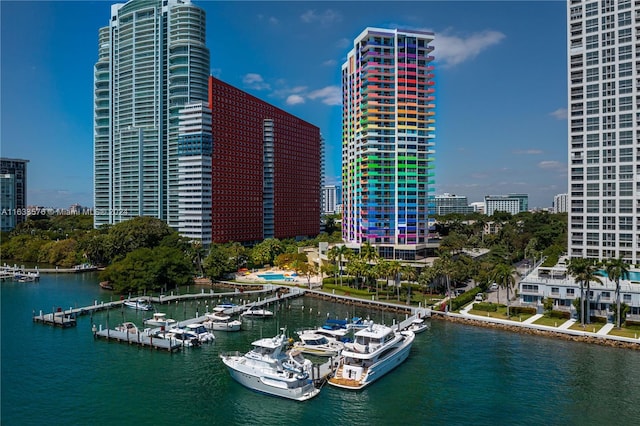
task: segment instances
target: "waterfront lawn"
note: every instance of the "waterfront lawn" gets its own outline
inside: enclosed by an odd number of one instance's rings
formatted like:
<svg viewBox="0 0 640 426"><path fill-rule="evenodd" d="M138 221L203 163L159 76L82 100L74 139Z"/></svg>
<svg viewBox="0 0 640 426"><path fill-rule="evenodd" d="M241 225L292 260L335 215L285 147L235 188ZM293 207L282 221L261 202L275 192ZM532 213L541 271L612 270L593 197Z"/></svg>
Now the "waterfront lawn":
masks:
<svg viewBox="0 0 640 426"><path fill-rule="evenodd" d="M604 323L594 323L586 324L584 328L583 328L581 323L578 321L568 328L572 330L591 332L596 333L606 324Z"/></svg>
<svg viewBox="0 0 640 426"><path fill-rule="evenodd" d="M472 309L469 313L475 315L486 317L502 319L506 319L517 322L525 321L527 319L533 316L533 314L525 314L527 313L519 314L513 314L508 318L506 313L507 309L505 305L499 305L496 312L491 312L476 310Z"/></svg>
<svg viewBox="0 0 640 426"><path fill-rule="evenodd" d="M635 339L640 337L640 327L635 326L627 327L624 326L619 329L614 328L607 334L610 335L622 337L633 338Z"/></svg>
<svg viewBox="0 0 640 426"><path fill-rule="evenodd" d="M537 325L541 325L553 327L557 327L569 320L565 319L547 317L543 316L537 320L533 322L533 323Z"/></svg>

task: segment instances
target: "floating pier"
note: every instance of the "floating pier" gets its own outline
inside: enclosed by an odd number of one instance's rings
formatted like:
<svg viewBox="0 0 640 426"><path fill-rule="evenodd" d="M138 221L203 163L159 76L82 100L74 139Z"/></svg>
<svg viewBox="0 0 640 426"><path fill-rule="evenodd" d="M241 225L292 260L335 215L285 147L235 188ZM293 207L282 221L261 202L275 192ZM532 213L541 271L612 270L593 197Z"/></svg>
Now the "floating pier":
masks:
<svg viewBox="0 0 640 426"><path fill-rule="evenodd" d="M44 314L43 315L42 310L39 315L33 317L33 322L65 328L76 326L76 320L74 316L66 311Z"/></svg>
<svg viewBox="0 0 640 426"><path fill-rule="evenodd" d="M114 340L120 342L143 347L148 347L154 349L166 350L172 352L179 350L183 346L174 339L170 339L154 338L153 336L148 334L148 330L142 331L138 330L134 333L126 331L120 331L112 329L103 329L97 330L94 325L93 335L97 339L102 338L108 340Z"/></svg>

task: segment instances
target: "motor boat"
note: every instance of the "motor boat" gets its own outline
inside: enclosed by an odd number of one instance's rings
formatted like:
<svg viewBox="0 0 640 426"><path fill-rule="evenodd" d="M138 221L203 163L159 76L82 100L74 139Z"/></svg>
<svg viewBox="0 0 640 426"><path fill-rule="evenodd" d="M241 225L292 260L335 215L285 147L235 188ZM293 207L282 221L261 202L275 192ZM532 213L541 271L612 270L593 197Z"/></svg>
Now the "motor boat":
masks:
<svg viewBox="0 0 640 426"><path fill-rule="evenodd" d="M167 336L172 339L177 343L185 347L191 347L200 346L202 342L199 339L197 334L187 329L172 328L169 332L170 336Z"/></svg>
<svg viewBox="0 0 640 426"><path fill-rule="evenodd" d="M255 391L266 394L299 401L307 400L317 395L320 391L311 379L312 363L301 355L300 351L292 350L287 351L289 341L283 329L280 335L270 338L265 338L257 340L252 343L253 349L243 355L236 352L219 355L227 367L232 378L244 386Z"/></svg>
<svg viewBox="0 0 640 426"><path fill-rule="evenodd" d="M329 384L337 387L355 390L364 388L387 373L400 364L408 357L415 335L412 331L404 331L400 332L393 328L380 324L375 324L369 320L366 328L357 331L354 335L354 342L345 344L334 376L328 380Z"/></svg>
<svg viewBox="0 0 640 426"><path fill-rule="evenodd" d="M336 339L321 335L315 332L315 330L306 330L298 332L298 336L301 340L294 343L294 348L305 354L328 357L339 355L344 348L344 343L336 340Z"/></svg>
<svg viewBox="0 0 640 426"><path fill-rule="evenodd" d="M210 343L214 341L215 337L213 333L209 332L207 328L203 324L197 323L191 323L193 324L188 324L186 328L190 331L194 333L202 343Z"/></svg>
<svg viewBox="0 0 640 426"><path fill-rule="evenodd" d="M219 308L217 307L213 309L213 313L206 315L206 319L203 323L204 326L211 330L216 331L240 331L242 322L238 320L232 320L231 316L224 314L224 308Z"/></svg>
<svg viewBox="0 0 640 426"><path fill-rule="evenodd" d="M131 334L136 334L140 333L138 328L134 323L130 322L124 322L116 327L115 330L121 332Z"/></svg>
<svg viewBox="0 0 640 426"><path fill-rule="evenodd" d="M145 319L144 322L145 325L155 327L163 327L168 328L173 327L177 325L177 321L175 319L167 318L165 313L155 312L152 318Z"/></svg>
<svg viewBox="0 0 640 426"><path fill-rule="evenodd" d="M241 317L250 318L269 318L274 316L274 314L271 310L261 309L249 308L249 309L245 311L240 314Z"/></svg>
<svg viewBox="0 0 640 426"><path fill-rule="evenodd" d="M411 323L405 330L411 331L415 334L417 334L423 332L428 329L429 329L429 325L421 318L415 318Z"/></svg>
<svg viewBox="0 0 640 426"><path fill-rule="evenodd" d="M126 300L124 301L124 305L130 308L136 309L137 310L141 310L148 311L153 309L153 306L146 301L145 299L141 298L140 298L136 300Z"/></svg>

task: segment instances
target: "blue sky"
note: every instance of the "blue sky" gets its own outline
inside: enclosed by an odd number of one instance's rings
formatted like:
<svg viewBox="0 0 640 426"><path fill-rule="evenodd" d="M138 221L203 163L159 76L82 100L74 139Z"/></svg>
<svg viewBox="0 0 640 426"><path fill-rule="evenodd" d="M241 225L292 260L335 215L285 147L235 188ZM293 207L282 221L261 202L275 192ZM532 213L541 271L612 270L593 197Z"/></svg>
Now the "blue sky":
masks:
<svg viewBox="0 0 640 426"><path fill-rule="evenodd" d="M211 55L211 74L319 127L325 137L327 182L339 181L341 136L340 67L355 38L367 26L435 31L436 85L436 195L445 192L467 196L470 202L483 200L483 196L516 192L529 194L531 207L549 207L555 194L567 191L566 60L566 6L564 1L411 1L322 2L278 1L193 1L207 11L207 40ZM63 207L75 203L92 206L92 137L93 66L97 59L97 30L109 22L111 1L1 1L0 6L0 155L28 159L28 204Z"/></svg>

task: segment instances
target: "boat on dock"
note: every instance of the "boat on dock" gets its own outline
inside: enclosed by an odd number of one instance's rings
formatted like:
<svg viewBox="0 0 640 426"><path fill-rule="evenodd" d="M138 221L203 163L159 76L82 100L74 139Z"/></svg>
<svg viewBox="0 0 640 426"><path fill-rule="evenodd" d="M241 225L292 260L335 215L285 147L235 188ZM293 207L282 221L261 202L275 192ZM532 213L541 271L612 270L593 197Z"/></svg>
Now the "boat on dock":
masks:
<svg viewBox="0 0 640 426"><path fill-rule="evenodd" d="M142 322L147 326L156 327L163 327L167 328L173 327L177 325L177 320L170 318L166 318L166 313L155 312L151 318L146 319Z"/></svg>
<svg viewBox="0 0 640 426"><path fill-rule="evenodd" d="M274 314L272 311L264 309L249 308L249 309L241 313L240 316L246 318L270 318L274 316Z"/></svg>
<svg viewBox="0 0 640 426"><path fill-rule="evenodd" d="M186 347L194 347L199 346L203 343L199 339L197 334L187 329L180 329L174 328L168 333L168 337L180 345Z"/></svg>
<svg viewBox="0 0 640 426"><path fill-rule="evenodd" d="M429 329L429 324L425 322L423 318L415 318L411 323L405 330L413 332L415 334L421 333Z"/></svg>
<svg viewBox="0 0 640 426"><path fill-rule="evenodd" d="M115 330L119 332L131 334L139 334L140 332L138 328L134 323L130 322L124 322L116 327Z"/></svg>
<svg viewBox="0 0 640 426"><path fill-rule="evenodd" d="M201 343L210 343L215 341L215 335L209 331L203 324L197 323L192 323L187 325L186 329L193 333L197 336Z"/></svg>
<svg viewBox="0 0 640 426"><path fill-rule="evenodd" d="M343 343L333 338L321 335L315 332L315 330L305 330L297 333L300 341L294 342L294 348L305 354L325 357L338 356L345 346Z"/></svg>
<svg viewBox="0 0 640 426"><path fill-rule="evenodd" d="M281 334L271 338L265 338L254 341L252 350L242 355L237 352L222 354L220 356L223 362L227 366L232 378L244 386L255 391L266 394L299 401L307 400L317 395L321 391L315 385L311 377L313 364L301 355L300 351L292 350L287 351L289 341L283 328Z"/></svg>
<svg viewBox="0 0 640 426"><path fill-rule="evenodd" d="M410 331L404 331L400 332L393 328L380 324L375 324L369 320L366 328L357 331L354 335L354 342L345 344L337 369L333 377L328 380L329 384L337 387L354 390L362 389L381 377L406 360L415 337L414 333Z"/></svg>
<svg viewBox="0 0 640 426"><path fill-rule="evenodd" d="M144 299L140 298L136 300L126 300L122 303L126 306L130 308L138 310L148 311L153 309L153 306Z"/></svg>
<svg viewBox="0 0 640 426"><path fill-rule="evenodd" d="M231 316L224 314L224 308L219 308L217 307L213 309L213 313L207 314L205 315L206 319L203 323L204 326L211 330L216 331L240 331L241 329L242 322L238 320L233 320Z"/></svg>

